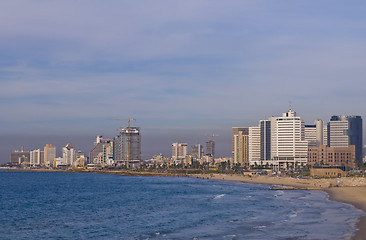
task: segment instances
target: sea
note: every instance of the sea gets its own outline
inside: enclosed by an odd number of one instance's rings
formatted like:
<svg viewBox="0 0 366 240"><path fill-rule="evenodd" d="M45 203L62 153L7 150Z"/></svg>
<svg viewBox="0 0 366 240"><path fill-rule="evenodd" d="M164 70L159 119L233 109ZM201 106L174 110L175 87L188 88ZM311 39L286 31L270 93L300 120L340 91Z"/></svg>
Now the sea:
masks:
<svg viewBox="0 0 366 240"><path fill-rule="evenodd" d="M1 171L0 176L0 239L168 239L302 239L348 239L356 231L355 224L364 213L350 205L328 200L327 194L321 191L290 190L270 190L268 185L242 183L183 177L159 177L125 176L109 174L50 172L9 172Z"/></svg>

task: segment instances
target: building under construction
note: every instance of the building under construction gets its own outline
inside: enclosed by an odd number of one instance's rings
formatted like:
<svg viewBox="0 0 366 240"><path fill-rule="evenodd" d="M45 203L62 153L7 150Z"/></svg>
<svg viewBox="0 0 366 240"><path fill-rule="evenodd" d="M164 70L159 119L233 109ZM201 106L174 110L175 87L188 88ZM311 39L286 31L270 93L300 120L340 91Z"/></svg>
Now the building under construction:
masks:
<svg viewBox="0 0 366 240"><path fill-rule="evenodd" d="M140 165L141 157L141 144L140 127L123 127L120 132L114 139L114 160L117 165L124 166L128 168L135 168Z"/></svg>

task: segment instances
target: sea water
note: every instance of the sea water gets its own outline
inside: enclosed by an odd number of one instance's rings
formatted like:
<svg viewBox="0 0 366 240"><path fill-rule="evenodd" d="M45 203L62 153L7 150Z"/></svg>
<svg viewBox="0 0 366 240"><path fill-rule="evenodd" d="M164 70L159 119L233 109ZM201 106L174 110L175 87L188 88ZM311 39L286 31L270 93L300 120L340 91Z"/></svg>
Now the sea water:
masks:
<svg viewBox="0 0 366 240"><path fill-rule="evenodd" d="M292 191L271 190L265 185L230 182L180 177L157 177L123 176L107 174L75 173L51 173L26 172L22 173L0 172L0 239L348 239L355 230L354 224L363 213L350 205L327 200L327 194L321 191L292 190Z"/></svg>

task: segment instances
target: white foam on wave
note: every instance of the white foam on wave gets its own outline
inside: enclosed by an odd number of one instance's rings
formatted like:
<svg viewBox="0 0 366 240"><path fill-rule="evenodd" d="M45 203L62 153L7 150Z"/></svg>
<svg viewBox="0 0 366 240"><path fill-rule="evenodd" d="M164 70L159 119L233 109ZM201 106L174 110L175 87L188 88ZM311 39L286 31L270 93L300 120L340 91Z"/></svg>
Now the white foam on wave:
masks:
<svg viewBox="0 0 366 240"><path fill-rule="evenodd" d="M289 214L289 218L293 218L297 217L298 213L296 212L291 212L293 213Z"/></svg>
<svg viewBox="0 0 366 240"><path fill-rule="evenodd" d="M232 239L236 238L236 235L232 234L234 235L228 235L224 236L223 240L224 238L225 240L228 239L232 240Z"/></svg>
<svg viewBox="0 0 366 240"><path fill-rule="evenodd" d="M244 200L252 200L252 196L248 195L250 196L247 196L241 199Z"/></svg>
<svg viewBox="0 0 366 240"><path fill-rule="evenodd" d="M221 195L217 195L213 198L215 199L219 199L225 196L225 194L219 194Z"/></svg>
<svg viewBox="0 0 366 240"><path fill-rule="evenodd" d="M259 226L255 226L252 228L257 229L262 229L266 228L266 226L260 225Z"/></svg>
<svg viewBox="0 0 366 240"><path fill-rule="evenodd" d="M280 196L282 196L284 193L285 192L281 190L277 190L274 195L275 197Z"/></svg>

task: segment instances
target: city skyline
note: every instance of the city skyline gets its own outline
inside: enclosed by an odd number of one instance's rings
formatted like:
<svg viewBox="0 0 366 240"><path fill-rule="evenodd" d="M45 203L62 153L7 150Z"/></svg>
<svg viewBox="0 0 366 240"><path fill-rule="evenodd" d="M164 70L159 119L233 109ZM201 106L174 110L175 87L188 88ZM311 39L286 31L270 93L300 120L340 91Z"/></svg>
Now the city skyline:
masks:
<svg viewBox="0 0 366 240"><path fill-rule="evenodd" d="M203 152L213 157L213 159L218 158L233 158L234 164L239 162L243 165L247 165L247 162L245 163L234 154L234 148L239 147L234 141L240 141L234 139L234 134L242 136L238 133L244 130L243 134L250 138L244 141L249 143L249 149L247 150L250 158L244 161L248 161L250 159L251 163L256 162L262 162L274 157L264 156L269 154L266 152L268 139L266 140L261 138L267 138L266 136L268 129L263 125L266 123L277 119L281 120L285 117L291 120L297 121L298 128L301 124L304 132L302 137L307 139L303 144L305 148L323 145L333 147L346 147L350 144L356 144L357 159L361 165L362 161L362 151L363 146L362 142L356 142L362 140L362 117L353 115L351 116L340 116L332 115L329 120L324 122L320 119L315 120L313 125L305 125L305 122L301 120L294 110L290 108L287 113L283 113L281 118L273 116L266 120L258 120L256 125L237 127L232 127L230 134L231 141L224 141L221 138L220 144L225 143L219 149L219 153L213 156L216 152L215 136L221 136L213 134L210 138L206 138L205 145L206 146ZM132 154L141 154L140 157L132 157L144 160L150 159L155 155L163 154L166 157L172 156L174 159L174 147L172 153L167 144L162 148L148 148L148 151L141 151L144 147L141 140L140 127L131 126L132 131L136 131L136 139L132 141L139 145L138 148L138 152ZM182 134L174 137L174 142L170 141L171 146L178 144L177 139L184 142L189 142L187 143L178 143L186 146L185 154L191 155L195 154L193 148L197 144L202 146L202 137L199 141L198 139L192 141L193 137ZM130 127L125 127L116 130L122 131L114 136L109 136L111 139L104 138L100 134L96 136L97 140L92 145L92 142L83 142L82 146L88 145L92 146L89 150L79 146L77 146L75 150L79 150L87 153L93 150L99 138L110 141L116 141L122 132L129 128ZM338 125L337 120L342 120L339 123L343 130L337 130L337 138L341 137L342 141L337 140L331 140L338 142L339 146L332 144L332 142L328 142L330 137L333 139L333 131L331 127L333 123ZM39 145L33 141L33 147L24 149L24 144L21 145L21 149L28 151L38 151L40 147ZM349 124L350 129L346 126L344 121L351 121L352 118L352 123ZM56 156L64 153L58 147ZM42 144L47 146L50 141L45 135L47 140L42 140L47 142ZM351 140L346 139L344 133L347 132L347 136L349 136ZM11 149L11 152L20 150L20 148ZM251 147L252 141L259 142ZM251 139L255 135L257 139ZM190 139L190 141L184 141L184 139ZM3 162L7 162L5 156ZM66 148L69 144L73 145L71 142L66 145ZM72 137L64 138L67 139L72 139ZM25 142L30 142L30 140L25 140ZM244 148L241 144L239 148ZM210 142L214 141L212 146ZM361 129L361 133L357 131ZM264 136L259 132L263 132ZM191 148L191 152L187 150ZM300 131L299 129L295 131ZM125 154L127 153L125 149Z"/></svg>
<svg viewBox="0 0 366 240"><path fill-rule="evenodd" d="M233 1L229 3L220 1L149 2L111 1L107 2L87 1L64 1L52 2L19 0L0 2L0 87L1 101L0 131L2 138L0 152L0 162L7 162L10 152L24 145L31 150L50 142L59 148L69 142L86 152L90 151L96 135L115 137L115 129L127 125L110 119L133 117L142 131L143 154L162 151L168 156L171 142L205 143L212 134L220 135L215 138L218 157L231 155L231 127L254 126L258 120L280 115L291 104L306 123L311 124L317 119L329 120L331 115L355 115L366 116L366 110L362 104L365 100L366 52L366 17L363 10L366 3L357 0L354 4L330 1Z"/></svg>

